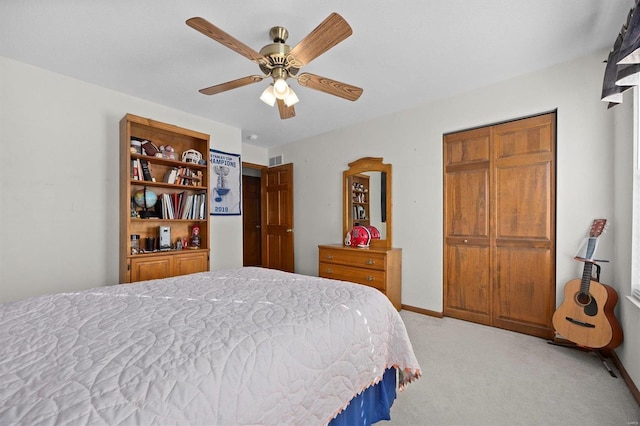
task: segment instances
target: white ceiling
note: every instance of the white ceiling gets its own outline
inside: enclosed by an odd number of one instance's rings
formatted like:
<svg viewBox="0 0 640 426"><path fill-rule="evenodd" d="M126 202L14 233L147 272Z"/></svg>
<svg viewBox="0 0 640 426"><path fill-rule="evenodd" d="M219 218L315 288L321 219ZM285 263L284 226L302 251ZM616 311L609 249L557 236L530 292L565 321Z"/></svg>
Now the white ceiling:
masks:
<svg viewBox="0 0 640 426"><path fill-rule="evenodd" d="M610 49L634 0L330 0L322 1L120 0L4 0L0 1L0 55L243 129L243 141L264 147L272 147L426 103L589 54ZM276 107L270 108L258 99L268 80L212 96L200 95L199 89L261 72L256 64L187 26L185 20L199 15L256 50L271 42L268 33L272 26L281 25L289 30L288 45L294 46L332 12L339 12L354 30L351 36L306 66L302 70L364 88L360 100L353 102L292 84L300 99L294 119L280 120ZM259 137L254 143L248 139L253 133Z"/></svg>

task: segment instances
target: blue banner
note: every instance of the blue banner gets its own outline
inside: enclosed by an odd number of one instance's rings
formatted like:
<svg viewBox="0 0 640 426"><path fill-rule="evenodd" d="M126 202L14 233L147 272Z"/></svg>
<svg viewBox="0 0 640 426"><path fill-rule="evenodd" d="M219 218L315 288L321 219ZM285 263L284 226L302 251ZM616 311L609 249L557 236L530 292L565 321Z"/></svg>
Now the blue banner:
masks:
<svg viewBox="0 0 640 426"><path fill-rule="evenodd" d="M241 164L240 155L210 149L209 157L210 165L210 184L211 188L210 203L210 215L241 215Z"/></svg>

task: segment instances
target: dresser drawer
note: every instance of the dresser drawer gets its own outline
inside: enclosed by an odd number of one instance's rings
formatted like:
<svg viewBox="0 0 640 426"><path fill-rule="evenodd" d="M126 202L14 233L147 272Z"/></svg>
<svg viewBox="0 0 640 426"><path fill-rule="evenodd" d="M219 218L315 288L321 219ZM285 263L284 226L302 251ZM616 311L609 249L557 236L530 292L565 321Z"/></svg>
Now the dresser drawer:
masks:
<svg viewBox="0 0 640 426"><path fill-rule="evenodd" d="M341 250L343 249L319 248L319 261L322 262L339 264L361 268L375 269L381 271L385 271L385 260L386 254L378 252L371 252L366 249L359 250L355 249Z"/></svg>
<svg viewBox="0 0 640 426"><path fill-rule="evenodd" d="M386 287L385 282L385 271L371 270L346 266L332 263L320 262L319 265L319 276L321 277L353 282L376 288L385 292Z"/></svg>

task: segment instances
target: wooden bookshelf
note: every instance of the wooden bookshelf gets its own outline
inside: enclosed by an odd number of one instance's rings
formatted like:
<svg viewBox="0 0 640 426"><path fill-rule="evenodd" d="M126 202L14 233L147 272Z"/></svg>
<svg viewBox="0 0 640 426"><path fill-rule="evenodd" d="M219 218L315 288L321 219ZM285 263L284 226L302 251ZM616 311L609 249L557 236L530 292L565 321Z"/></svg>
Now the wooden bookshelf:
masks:
<svg viewBox="0 0 640 426"><path fill-rule="evenodd" d="M206 134L130 114L126 114L120 122L120 261L119 274L120 282L127 283L205 271L209 270L209 237L210 233L209 210L209 168L208 161L210 137ZM157 200L153 207L144 208L135 203L133 197L138 191L150 191L156 194ZM170 227L170 246L160 248L159 241L160 227ZM200 245L198 249L188 246L194 225L199 227ZM166 177L172 169L181 170L185 176L173 183L165 182ZM193 149L202 155L203 162L195 162L193 155L187 157L187 161L182 161L182 153ZM155 156L149 155L143 147L145 142L150 142L149 151L155 153L155 148L170 147L174 150L161 151ZM153 250L146 250L146 238L156 238ZM132 235L139 235L139 250L132 247ZM177 240L187 242L186 248L179 248ZM148 173L141 172L145 161L149 167ZM131 140L139 141L140 145L132 146ZM192 204L187 208L189 198Z"/></svg>

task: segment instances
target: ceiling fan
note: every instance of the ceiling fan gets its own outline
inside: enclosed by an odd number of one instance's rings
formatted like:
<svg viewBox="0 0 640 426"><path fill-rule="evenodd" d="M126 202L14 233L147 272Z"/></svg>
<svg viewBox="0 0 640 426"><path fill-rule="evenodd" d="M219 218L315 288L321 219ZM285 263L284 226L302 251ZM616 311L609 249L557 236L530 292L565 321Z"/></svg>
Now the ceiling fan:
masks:
<svg viewBox="0 0 640 426"><path fill-rule="evenodd" d="M252 75L198 90L203 94L212 95L258 82L268 77L272 77L273 81L262 94L260 99L271 106L277 103L281 120L295 116L294 104L298 102L297 96L285 80L294 78L302 86L353 101L357 100L363 92L361 88L306 72L298 74L301 68L351 35L352 30L348 23L337 13L332 13L292 49L287 43L288 31L283 26L272 27L269 33L273 43L266 45L258 52L238 40L201 17L194 17L187 20L187 25L256 63L264 75Z"/></svg>

